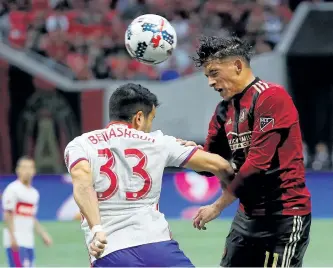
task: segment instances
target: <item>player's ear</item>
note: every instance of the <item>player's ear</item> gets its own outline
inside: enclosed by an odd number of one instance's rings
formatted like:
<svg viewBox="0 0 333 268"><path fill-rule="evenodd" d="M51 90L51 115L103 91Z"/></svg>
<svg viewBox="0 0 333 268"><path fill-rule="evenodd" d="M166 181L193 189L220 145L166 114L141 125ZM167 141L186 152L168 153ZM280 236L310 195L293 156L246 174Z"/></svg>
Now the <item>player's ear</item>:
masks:
<svg viewBox="0 0 333 268"><path fill-rule="evenodd" d="M236 59L234 62L234 66L237 74L239 75L241 72L243 68L243 63L240 59Z"/></svg>
<svg viewBox="0 0 333 268"><path fill-rule="evenodd" d="M132 120L132 124L135 129L141 130L141 129L144 124L145 120L144 113L142 111L138 111L135 115Z"/></svg>

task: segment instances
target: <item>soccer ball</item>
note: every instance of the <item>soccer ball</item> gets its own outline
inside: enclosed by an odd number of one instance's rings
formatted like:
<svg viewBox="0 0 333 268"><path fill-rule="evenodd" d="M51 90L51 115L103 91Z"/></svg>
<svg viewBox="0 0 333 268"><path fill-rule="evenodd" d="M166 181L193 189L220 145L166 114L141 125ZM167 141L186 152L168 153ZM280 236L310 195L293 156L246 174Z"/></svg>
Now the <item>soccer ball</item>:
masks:
<svg viewBox="0 0 333 268"><path fill-rule="evenodd" d="M177 42L177 38L175 30L171 25L168 20L160 16L152 14L147 14L138 17L132 21L132 22L128 27L125 34L125 43L128 53L134 58L143 63L151 65L158 64L168 59L168 58L176 47Z"/></svg>

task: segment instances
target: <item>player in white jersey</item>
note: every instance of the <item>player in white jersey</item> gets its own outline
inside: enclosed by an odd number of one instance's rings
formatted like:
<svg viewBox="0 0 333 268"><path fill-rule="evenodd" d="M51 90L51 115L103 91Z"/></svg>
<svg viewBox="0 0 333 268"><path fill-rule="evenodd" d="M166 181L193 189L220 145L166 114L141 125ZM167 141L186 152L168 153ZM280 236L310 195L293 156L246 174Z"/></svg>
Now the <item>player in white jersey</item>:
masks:
<svg viewBox="0 0 333 268"><path fill-rule="evenodd" d="M65 150L65 162L72 177L74 197L84 218L82 226L93 267L135 267L140 266L153 267L194 266L179 248L177 242L172 239L167 222L163 214L159 212L158 207L162 183L164 168L168 166L182 166L199 171L208 171L223 179L228 180L233 174L233 170L227 161L219 156L205 152L194 146L190 147L183 146L173 137L165 135L160 131L150 132L158 103L156 96L147 89L139 85L133 84L127 84L117 89L112 95L109 102L110 124L105 128L86 133L76 138L68 144Z"/></svg>
<svg viewBox="0 0 333 268"><path fill-rule="evenodd" d="M48 234L42 227L36 217L39 199L39 192L31 185L32 179L35 174L35 165L34 160L28 157L23 157L18 160L16 171L18 178L7 186L4 191L2 196L3 218L6 226L3 231L3 239L4 247L6 250L9 267L33 267L34 261L34 229L42 238L45 244L48 245L52 244L51 238Z"/></svg>

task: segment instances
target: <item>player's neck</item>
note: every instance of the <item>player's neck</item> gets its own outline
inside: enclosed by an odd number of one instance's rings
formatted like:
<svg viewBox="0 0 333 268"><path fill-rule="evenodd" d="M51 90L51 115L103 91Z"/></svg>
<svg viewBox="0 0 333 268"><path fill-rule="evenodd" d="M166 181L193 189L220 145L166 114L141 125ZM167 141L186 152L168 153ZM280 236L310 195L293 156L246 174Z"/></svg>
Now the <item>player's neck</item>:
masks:
<svg viewBox="0 0 333 268"><path fill-rule="evenodd" d="M30 187L31 186L31 182L30 181L26 181L20 178L17 179L21 182L21 183L27 187Z"/></svg>
<svg viewBox="0 0 333 268"><path fill-rule="evenodd" d="M129 127L130 128L132 128L132 124L130 122L113 120L112 122L111 120L107 126L107 128L112 125L118 124L123 125L125 125Z"/></svg>
<svg viewBox="0 0 333 268"><path fill-rule="evenodd" d="M256 78L253 74L254 73L250 72L248 73L243 77L245 78L241 80L237 88L238 88L239 93L243 92Z"/></svg>

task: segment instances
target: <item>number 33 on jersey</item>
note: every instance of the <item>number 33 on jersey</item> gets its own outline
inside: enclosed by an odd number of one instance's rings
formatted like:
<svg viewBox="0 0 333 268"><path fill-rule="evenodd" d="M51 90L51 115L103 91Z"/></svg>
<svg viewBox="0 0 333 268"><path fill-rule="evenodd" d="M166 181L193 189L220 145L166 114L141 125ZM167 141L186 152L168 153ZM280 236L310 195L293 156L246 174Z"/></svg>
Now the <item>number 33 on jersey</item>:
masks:
<svg viewBox="0 0 333 268"><path fill-rule="evenodd" d="M76 138L67 145L65 152L65 160L69 172L73 166L82 160L87 160L90 164L92 170L94 185L99 201L106 201L113 209L113 205L120 209L121 204L125 204L129 201L141 201L138 203L151 203L158 202L161 189L163 172L164 167L169 166L180 166L185 164L187 158L195 148L191 147L184 147L179 144L174 137L164 135L161 131L146 133L130 128L128 124L117 123L109 126L105 129L98 130L84 134Z"/></svg>

